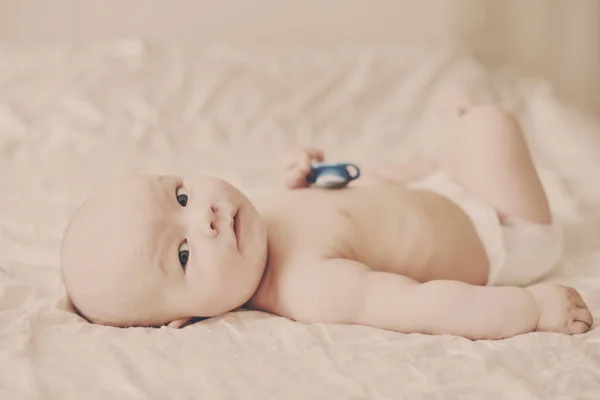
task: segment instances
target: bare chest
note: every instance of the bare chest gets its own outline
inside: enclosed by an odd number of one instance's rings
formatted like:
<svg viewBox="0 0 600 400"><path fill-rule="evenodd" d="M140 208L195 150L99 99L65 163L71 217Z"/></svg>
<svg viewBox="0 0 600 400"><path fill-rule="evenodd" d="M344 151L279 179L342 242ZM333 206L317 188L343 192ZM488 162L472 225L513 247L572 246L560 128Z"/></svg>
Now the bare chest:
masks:
<svg viewBox="0 0 600 400"><path fill-rule="evenodd" d="M325 258L343 258L360 262L375 270L398 273L420 281L435 279L457 279L478 284L486 274L487 260L482 246L468 217L451 202L430 193L408 191L403 187L390 185L386 187L372 187L368 189L355 189L336 192L300 191L291 194L266 214L269 239L269 254L268 271L253 301L254 307L269 311L277 310L277 295L282 289L285 275L289 276L290 269L311 268L313 261Z"/></svg>
<svg viewBox="0 0 600 400"><path fill-rule="evenodd" d="M266 218L273 261L291 258L345 258L362 262L376 269L383 269L385 264L396 262L407 249L414 249L415 234L423 231L427 222L421 218L422 213L415 209L414 200L403 187L387 185L365 189L361 188L332 191L312 189L291 192L276 205L270 208Z"/></svg>

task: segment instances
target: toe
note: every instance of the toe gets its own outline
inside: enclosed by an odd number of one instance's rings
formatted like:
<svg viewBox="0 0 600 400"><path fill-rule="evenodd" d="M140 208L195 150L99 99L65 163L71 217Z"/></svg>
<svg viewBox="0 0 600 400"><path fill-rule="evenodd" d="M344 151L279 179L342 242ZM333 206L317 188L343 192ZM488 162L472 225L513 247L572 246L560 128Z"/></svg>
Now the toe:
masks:
<svg viewBox="0 0 600 400"><path fill-rule="evenodd" d="M587 332L591 329L590 328L587 324L579 321L574 321L569 327L569 334L582 334Z"/></svg>
<svg viewBox="0 0 600 400"><path fill-rule="evenodd" d="M576 308L573 312L572 316L575 321L584 323L590 328L592 327L593 323L593 317L589 310L582 308Z"/></svg>

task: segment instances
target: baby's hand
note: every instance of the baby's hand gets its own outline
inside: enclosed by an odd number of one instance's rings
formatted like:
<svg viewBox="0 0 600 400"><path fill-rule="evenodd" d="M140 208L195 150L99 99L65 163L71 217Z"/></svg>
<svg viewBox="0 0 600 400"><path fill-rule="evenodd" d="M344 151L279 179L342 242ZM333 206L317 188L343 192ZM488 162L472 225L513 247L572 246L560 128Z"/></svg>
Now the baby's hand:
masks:
<svg viewBox="0 0 600 400"><path fill-rule="evenodd" d="M540 314L538 324L536 331L551 332L556 332L570 334L577 334L584 333L590 330L593 324L593 318L581 296L575 289L556 284L541 283L527 288L534 296L537 303Z"/></svg>
<svg viewBox="0 0 600 400"><path fill-rule="evenodd" d="M310 171L312 162L323 162L324 158L323 151L311 148L309 149L301 149L285 154L281 161L281 165L285 184L289 189L293 189L307 187L306 176Z"/></svg>

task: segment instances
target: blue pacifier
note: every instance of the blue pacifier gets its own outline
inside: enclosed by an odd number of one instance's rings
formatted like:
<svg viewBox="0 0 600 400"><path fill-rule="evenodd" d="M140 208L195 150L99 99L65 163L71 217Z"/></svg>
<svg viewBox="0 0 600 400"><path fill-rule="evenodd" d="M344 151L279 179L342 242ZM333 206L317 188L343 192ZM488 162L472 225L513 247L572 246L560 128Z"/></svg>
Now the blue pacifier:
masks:
<svg viewBox="0 0 600 400"><path fill-rule="evenodd" d="M328 189L338 189L343 188L350 182L360 177L360 169L355 164L347 163L314 163L306 178L307 183L313 186Z"/></svg>

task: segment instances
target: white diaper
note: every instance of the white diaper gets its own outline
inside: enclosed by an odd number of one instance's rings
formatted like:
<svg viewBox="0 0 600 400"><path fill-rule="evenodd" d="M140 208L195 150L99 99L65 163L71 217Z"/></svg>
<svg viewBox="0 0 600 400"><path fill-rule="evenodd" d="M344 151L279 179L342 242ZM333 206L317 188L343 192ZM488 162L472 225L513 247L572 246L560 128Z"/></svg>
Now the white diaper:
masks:
<svg viewBox="0 0 600 400"><path fill-rule="evenodd" d="M563 253L563 232L561 226L556 223L548 225L534 223L516 218L508 218L501 223L495 209L481 200L469 194L463 187L441 172L437 172L418 182L412 183L407 187L417 189L425 189L443 196L457 204L470 218L486 251L490 263L489 268L488 285L500 286L505 285L526 285L543 277L549 273L560 259Z"/></svg>

